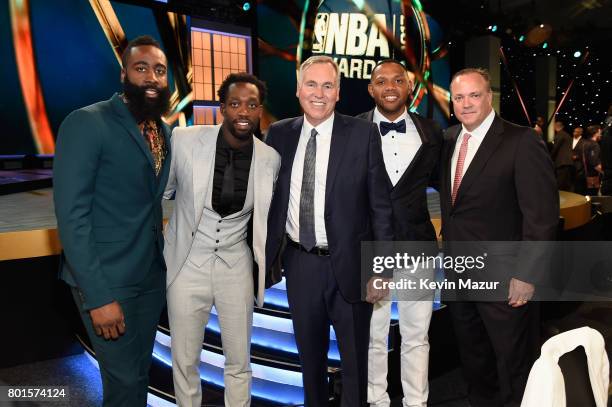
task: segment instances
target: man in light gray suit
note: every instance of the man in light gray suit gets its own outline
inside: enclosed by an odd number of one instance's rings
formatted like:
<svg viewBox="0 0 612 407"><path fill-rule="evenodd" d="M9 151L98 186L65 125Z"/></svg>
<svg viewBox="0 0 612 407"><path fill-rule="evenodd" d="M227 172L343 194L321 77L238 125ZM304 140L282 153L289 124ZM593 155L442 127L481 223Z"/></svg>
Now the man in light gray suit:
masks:
<svg viewBox="0 0 612 407"><path fill-rule="evenodd" d="M175 209L166 229L164 254L167 266L167 298L170 327L175 395L179 406L200 407L202 397L199 370L204 332L213 304L218 315L225 358L224 380L225 384L225 406L237 407L250 405L251 380L250 349L254 292L258 306L263 305L265 278L265 248L268 214L274 185L280 166L280 158L276 151L253 136L258 128L265 91L265 84L249 73L230 74L220 87L218 93L224 120L222 125L176 128L171 139L173 154L168 185L164 198L170 199L175 193ZM252 255L247 240L248 223L253 218L253 250ZM253 259L257 264L256 273L253 269Z"/></svg>

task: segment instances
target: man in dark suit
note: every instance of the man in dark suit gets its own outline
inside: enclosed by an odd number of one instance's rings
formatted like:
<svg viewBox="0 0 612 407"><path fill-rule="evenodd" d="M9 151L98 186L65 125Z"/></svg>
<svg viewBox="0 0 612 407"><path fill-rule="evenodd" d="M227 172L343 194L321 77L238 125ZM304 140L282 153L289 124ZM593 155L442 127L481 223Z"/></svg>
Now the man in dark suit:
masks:
<svg viewBox="0 0 612 407"><path fill-rule="evenodd" d="M554 143L550 154L555 166L555 171L557 182L557 186L559 190L569 191L573 191L574 169L574 164L572 160L572 139L568 133L564 130L564 124L560 121L556 121L554 126L555 130Z"/></svg>
<svg viewBox="0 0 612 407"><path fill-rule="evenodd" d="M586 195L585 161L583 160L583 156L585 140L583 138L584 129L581 127L577 127L573 129L571 148L572 159L574 167L573 172L573 187L571 191L582 195Z"/></svg>
<svg viewBox="0 0 612 407"><path fill-rule="evenodd" d="M305 116L278 121L269 128L267 142L281 154L281 166L270 210L266 251L267 269L284 267L288 298L302 369L306 406L323 406L328 404L327 360L330 320L335 331L341 358L342 374L342 406L366 406L368 337L372 305L362 301L362 287L360 275L360 247L362 241L393 240L391 221L392 213L379 133L375 125L364 120L349 117L333 112L339 96L339 69L331 57L315 56L305 61L299 70L296 93Z"/></svg>
<svg viewBox="0 0 612 407"><path fill-rule="evenodd" d="M510 123L497 116L492 107L492 95L487 70L468 68L455 74L451 82L451 97L455 115L461 124L448 128L442 154L442 163L446 167L442 173L440 187L442 218L442 234L445 241L550 241L555 239L559 213L559 199L555 181L553 165L543 142L531 129ZM534 282L545 278L538 271L516 265L501 281L508 293L508 302L448 302L458 342L459 352L469 386L469 398L472 406L518 406L538 347L539 317L538 304L529 302L534 292ZM514 261L521 260L519 255Z"/></svg>
<svg viewBox="0 0 612 407"><path fill-rule="evenodd" d="M396 60L382 60L373 69L368 91L376 105L374 109L357 116L379 125L385 168L392 187L393 224L395 239L401 241L431 241L430 254L434 255L438 252L435 232L427 207L427 188L429 184L436 187L442 141L442 131L435 122L408 111L405 105L414 83L404 66ZM425 406L428 398L428 372L429 352L428 331L432 313L433 292L427 291L423 298L405 298L397 294L401 341L401 377L405 406ZM389 407L390 399L387 391L388 336L391 311L391 301L384 299L373 304L373 313L370 325L370 340L368 362L368 402L374 407ZM433 278L433 270L424 268L413 274L417 278ZM402 273L400 278L409 278L411 273Z"/></svg>
<svg viewBox="0 0 612 407"><path fill-rule="evenodd" d="M124 94L116 94L110 99L72 112L63 122L59 131L54 167L54 199L60 237L65 253L60 277L71 286L74 299L93 346L102 376L104 406L146 407L149 369L157 324L165 301L165 265L163 256L162 214L161 199L168 176L170 157L169 129L160 119L169 106L166 57L159 44L152 37L144 36L130 42L123 54L121 76Z"/></svg>

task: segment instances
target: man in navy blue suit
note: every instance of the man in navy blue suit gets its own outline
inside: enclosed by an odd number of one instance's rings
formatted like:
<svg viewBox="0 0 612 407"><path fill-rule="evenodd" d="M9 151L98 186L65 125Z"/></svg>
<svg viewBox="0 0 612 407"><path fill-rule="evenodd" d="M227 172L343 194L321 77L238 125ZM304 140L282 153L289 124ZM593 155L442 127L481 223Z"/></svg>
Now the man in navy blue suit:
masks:
<svg viewBox="0 0 612 407"><path fill-rule="evenodd" d="M334 328L341 358L342 376L342 406L367 405L367 356L372 305L363 301L360 271L360 250L362 241L391 241L393 237L390 194L378 130L373 123L333 112L339 97L339 69L331 57L314 55L301 65L298 75L296 95L304 112L303 116L279 121L270 127L266 141L281 154L281 167L270 210L266 248L267 270L284 268L287 285L287 293L302 369L306 406L323 406L328 404L327 360L330 321Z"/></svg>

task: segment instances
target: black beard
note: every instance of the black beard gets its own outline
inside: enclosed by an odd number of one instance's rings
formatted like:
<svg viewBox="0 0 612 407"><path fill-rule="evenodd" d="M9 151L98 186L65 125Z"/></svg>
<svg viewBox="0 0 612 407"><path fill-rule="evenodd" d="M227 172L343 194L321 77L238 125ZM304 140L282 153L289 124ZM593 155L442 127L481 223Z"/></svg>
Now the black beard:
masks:
<svg viewBox="0 0 612 407"><path fill-rule="evenodd" d="M126 75L123 84L123 92L126 99L128 108L138 123L148 120L159 120L163 114L168 111L170 103L170 92L168 87L161 87L149 85L147 86L138 86L131 82ZM146 89L155 88L158 92L157 98L148 98L145 94Z"/></svg>

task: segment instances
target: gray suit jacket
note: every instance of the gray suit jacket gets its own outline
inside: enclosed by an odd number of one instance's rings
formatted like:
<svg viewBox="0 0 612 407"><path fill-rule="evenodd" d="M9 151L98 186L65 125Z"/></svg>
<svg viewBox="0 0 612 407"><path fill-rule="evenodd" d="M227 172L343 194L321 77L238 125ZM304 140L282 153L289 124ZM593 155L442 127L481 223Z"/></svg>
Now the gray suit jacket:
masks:
<svg viewBox="0 0 612 407"><path fill-rule="evenodd" d="M167 287L172 283L182 268L190 252L203 211L208 190L214 173L214 167L217 137L219 133L220 126L196 126L175 128L171 139L173 155L168 183L163 197L169 199L175 194L175 209L165 230L166 243L164 252L167 268ZM257 280L253 282L257 288L256 299L258 307L263 305L265 282L265 246L267 231L267 219L274 186L280 166L280 156L276 151L254 137L253 164L254 193L253 226L253 255L258 267Z"/></svg>

